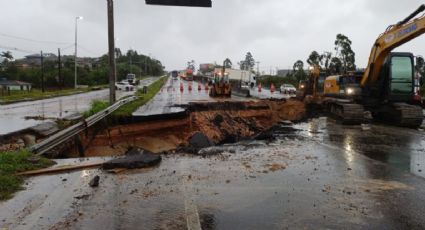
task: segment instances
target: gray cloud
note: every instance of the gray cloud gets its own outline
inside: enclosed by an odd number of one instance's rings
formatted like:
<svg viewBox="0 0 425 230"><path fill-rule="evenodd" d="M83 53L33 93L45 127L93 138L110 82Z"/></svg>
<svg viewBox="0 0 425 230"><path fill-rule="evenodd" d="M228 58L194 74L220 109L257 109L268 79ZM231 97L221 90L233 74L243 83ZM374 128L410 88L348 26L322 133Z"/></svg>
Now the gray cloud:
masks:
<svg viewBox="0 0 425 230"><path fill-rule="evenodd" d="M117 46L126 51L131 47L144 54L150 53L163 62L167 69L179 69L184 67L187 60L194 59L198 64L204 62L220 62L228 56L235 63L242 59L247 51L251 51L255 59L261 62L262 69L290 67L298 59L305 60L312 50L323 51L333 51L333 43L337 33L345 33L353 42L353 46L359 67L366 64L370 49L375 39L390 24L395 23L405 17L423 3L419 0L402 1L390 0L354 0L350 1L332 0L304 0L300 1L290 0L215 0L212 9L151 6L145 5L143 0L115 0L115 11ZM16 47L26 51L56 52L57 47L65 48L74 42L74 21L76 16L83 15L85 20L79 22L79 53L83 56L94 56L107 53L106 0L15 0L3 1L0 10L3 19L0 23L1 33L29 38L37 40L64 41L70 44L53 44L29 42L0 36L0 46ZM419 38L398 49L425 55L424 38ZM24 56L26 52L14 52L15 56ZM72 47L63 51L69 54L73 53Z"/></svg>

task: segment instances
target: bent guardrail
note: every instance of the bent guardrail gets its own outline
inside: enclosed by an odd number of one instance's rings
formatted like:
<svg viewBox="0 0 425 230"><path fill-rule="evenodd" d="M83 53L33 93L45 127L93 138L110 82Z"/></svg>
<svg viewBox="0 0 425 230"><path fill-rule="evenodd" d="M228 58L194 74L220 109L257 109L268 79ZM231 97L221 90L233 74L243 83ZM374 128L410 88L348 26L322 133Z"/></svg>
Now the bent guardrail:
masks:
<svg viewBox="0 0 425 230"><path fill-rule="evenodd" d="M63 143L64 143L81 132L92 126L106 117L119 108L123 105L135 100L138 97L133 96L118 101L109 107L105 109L94 115L93 115L86 119L53 135L46 139L41 142L34 145L29 148L30 151L37 155L41 155Z"/></svg>

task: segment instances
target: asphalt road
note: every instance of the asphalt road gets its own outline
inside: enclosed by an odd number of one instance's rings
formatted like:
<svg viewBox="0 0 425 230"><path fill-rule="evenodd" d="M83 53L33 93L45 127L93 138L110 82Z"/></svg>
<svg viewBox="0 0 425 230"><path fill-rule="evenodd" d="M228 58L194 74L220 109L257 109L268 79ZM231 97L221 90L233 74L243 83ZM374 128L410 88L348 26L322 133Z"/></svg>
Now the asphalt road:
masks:
<svg viewBox="0 0 425 230"><path fill-rule="evenodd" d="M179 78L175 79L169 78L167 82L156 96L148 103L133 113L133 116L143 117L161 114L171 114L180 112L185 110L181 107L193 102L212 102L232 100L233 101L243 101L261 99L276 98L280 99L285 98L289 98L290 95L281 94L278 92L272 93L268 90L264 89L260 92L255 88L251 90L252 98L239 97L234 95L230 98L213 98L209 96L209 91L205 89L205 84L201 82L191 81L186 81Z"/></svg>
<svg viewBox="0 0 425 230"><path fill-rule="evenodd" d="M248 141L226 146L224 153L207 157L179 154L165 155L161 164L153 169L127 171L120 174L110 174L97 169L85 170L56 175L47 175L29 178L25 190L17 193L14 199L0 203L0 226L12 229L200 229L254 229L425 229L425 193L425 136L423 131L377 125L365 126L343 126L323 117L299 124L283 126L275 132L276 140ZM99 188L90 188L87 183L95 175L101 176ZM77 159L59 160L62 165L81 161ZM89 161L101 161L103 158L94 158ZM88 159L81 159L83 164Z"/></svg>
<svg viewBox="0 0 425 230"><path fill-rule="evenodd" d="M26 116L48 118L61 118L77 113L81 113L89 109L90 105L93 100L108 100L109 96L109 89L103 89L105 90L94 91L86 93L41 100L26 102L16 103L8 105L0 105L0 135L24 129L44 122L43 120L31 119L26 119ZM141 81L139 88L140 87L151 84L158 78L148 78ZM133 94L135 92L129 92L117 91L117 98L119 98Z"/></svg>

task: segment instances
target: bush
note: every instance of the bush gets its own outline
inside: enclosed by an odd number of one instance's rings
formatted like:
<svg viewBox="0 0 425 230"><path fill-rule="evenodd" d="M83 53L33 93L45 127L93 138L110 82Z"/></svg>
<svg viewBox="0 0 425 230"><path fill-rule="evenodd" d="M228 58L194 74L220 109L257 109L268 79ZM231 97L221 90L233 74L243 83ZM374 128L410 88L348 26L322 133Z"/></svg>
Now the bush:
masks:
<svg viewBox="0 0 425 230"><path fill-rule="evenodd" d="M95 100L91 102L91 106L89 110L85 112L84 112L83 116L86 118L91 116L109 107L109 103L105 101Z"/></svg>

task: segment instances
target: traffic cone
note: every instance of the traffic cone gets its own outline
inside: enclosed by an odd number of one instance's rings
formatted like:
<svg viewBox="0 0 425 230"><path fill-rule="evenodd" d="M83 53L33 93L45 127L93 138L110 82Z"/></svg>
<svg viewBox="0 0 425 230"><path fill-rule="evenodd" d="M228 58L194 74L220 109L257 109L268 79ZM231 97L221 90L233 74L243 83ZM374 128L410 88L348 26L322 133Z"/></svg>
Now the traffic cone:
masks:
<svg viewBox="0 0 425 230"><path fill-rule="evenodd" d="M274 84L271 84L270 88L270 92L273 93L275 92L275 88Z"/></svg>
<svg viewBox="0 0 425 230"><path fill-rule="evenodd" d="M192 91L192 85L193 84L189 83L188 88L189 91Z"/></svg>
<svg viewBox="0 0 425 230"><path fill-rule="evenodd" d="M258 92L261 92L262 91L262 87L261 82L258 86Z"/></svg>

